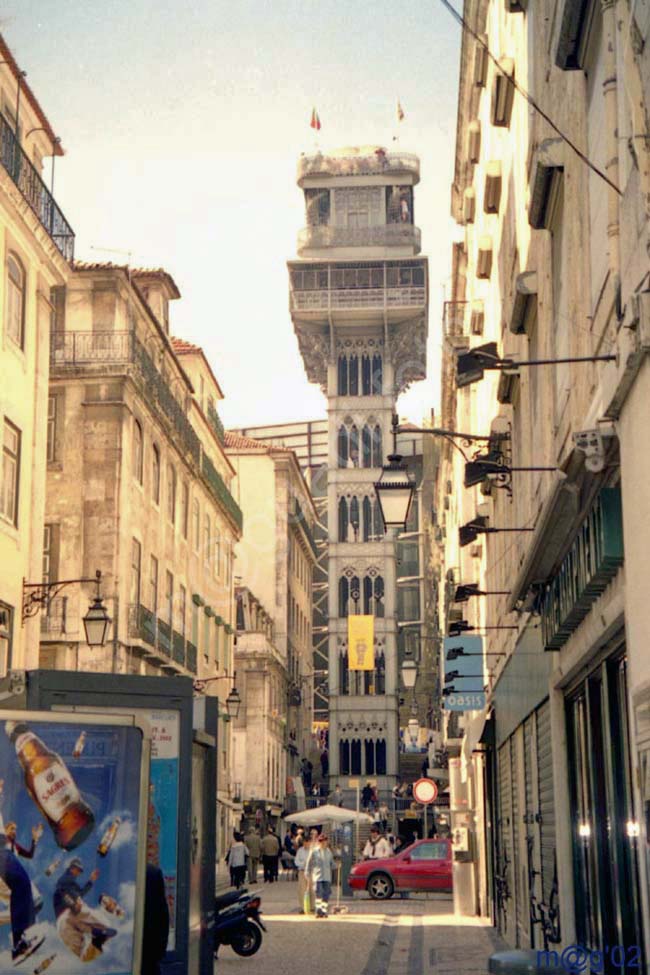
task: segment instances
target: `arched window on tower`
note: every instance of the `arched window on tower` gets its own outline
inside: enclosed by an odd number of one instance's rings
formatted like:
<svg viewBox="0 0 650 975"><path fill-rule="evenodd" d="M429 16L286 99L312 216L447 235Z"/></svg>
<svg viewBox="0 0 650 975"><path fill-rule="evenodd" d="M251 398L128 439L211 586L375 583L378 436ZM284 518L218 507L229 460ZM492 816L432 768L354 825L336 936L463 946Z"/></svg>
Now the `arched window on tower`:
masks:
<svg viewBox="0 0 650 975"><path fill-rule="evenodd" d="M386 775L386 743L385 739L378 739L375 746L375 773L378 775Z"/></svg>
<svg viewBox="0 0 650 975"><path fill-rule="evenodd" d="M373 581L369 576L365 576L363 580L363 611L365 615L373 615L373 606L372 602L373 588Z"/></svg>
<svg viewBox="0 0 650 975"><path fill-rule="evenodd" d="M383 463L382 446L382 431L380 425L376 424L372 432L372 467L381 467Z"/></svg>
<svg viewBox="0 0 650 975"><path fill-rule="evenodd" d="M362 374L362 395L366 396L371 394L372 389L371 380L371 357L365 353L361 358Z"/></svg>
<svg viewBox="0 0 650 975"><path fill-rule="evenodd" d="M373 530L373 534L374 540L381 540L384 536L384 527L378 499L375 497L373 507L373 519L374 523Z"/></svg>
<svg viewBox="0 0 650 975"><path fill-rule="evenodd" d="M351 355L349 359L349 396L359 396L359 377L358 373L359 361L357 355Z"/></svg>
<svg viewBox="0 0 650 975"><path fill-rule="evenodd" d="M342 425L339 429L338 434L338 466L345 469L348 465L348 431L346 426Z"/></svg>
<svg viewBox="0 0 650 975"><path fill-rule="evenodd" d="M370 427L367 424L362 427L362 467L367 468L372 467L372 439Z"/></svg>
<svg viewBox="0 0 650 975"><path fill-rule="evenodd" d="M350 754L350 775L362 775L361 756L361 739L353 739L351 743Z"/></svg>
<svg viewBox="0 0 650 975"><path fill-rule="evenodd" d="M339 501L338 517L339 519L338 523L339 531L339 542L346 542L348 537L348 506L346 498L342 497Z"/></svg>
<svg viewBox="0 0 650 975"><path fill-rule="evenodd" d="M365 755L365 775L374 775L375 771L375 742L371 739L365 739L364 745Z"/></svg>
<svg viewBox="0 0 650 975"><path fill-rule="evenodd" d="M354 423L350 428L349 435L349 462L347 466L359 467L359 432L357 427Z"/></svg>
<svg viewBox="0 0 650 975"><path fill-rule="evenodd" d="M357 496L352 496L350 503L350 524L354 533L354 540L358 542L360 521L359 516L359 504Z"/></svg>
<svg viewBox="0 0 650 975"><path fill-rule="evenodd" d="M372 505L369 497L365 496L362 503L363 523L363 531L362 535L364 543L370 540L373 534L373 516Z"/></svg>
<svg viewBox="0 0 650 975"><path fill-rule="evenodd" d="M348 367L347 356L341 354L338 359L338 395L343 396L347 395L348 389Z"/></svg>
<svg viewBox="0 0 650 975"><path fill-rule="evenodd" d="M373 587L374 605L374 615L379 618L383 618L385 613L384 602L384 582L382 576L375 576Z"/></svg>
<svg viewBox="0 0 650 975"><path fill-rule="evenodd" d="M350 744L349 739L342 739L339 743L339 774L343 776L350 776Z"/></svg>
<svg viewBox="0 0 650 975"><path fill-rule="evenodd" d="M372 395L381 395L382 393L383 382L382 367L382 359L380 355L374 355L372 361Z"/></svg>
<svg viewBox="0 0 650 975"><path fill-rule="evenodd" d="M349 584L347 577L343 576L339 578L339 617L344 618L348 616Z"/></svg>

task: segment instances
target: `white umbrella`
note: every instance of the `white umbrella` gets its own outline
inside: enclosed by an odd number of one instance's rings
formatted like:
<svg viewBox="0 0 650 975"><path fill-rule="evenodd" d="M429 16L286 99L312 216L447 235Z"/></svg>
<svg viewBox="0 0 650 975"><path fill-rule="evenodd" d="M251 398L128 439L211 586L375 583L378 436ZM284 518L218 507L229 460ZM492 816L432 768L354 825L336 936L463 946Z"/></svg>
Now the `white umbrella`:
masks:
<svg viewBox="0 0 650 975"><path fill-rule="evenodd" d="M371 816L363 812L358 812L329 804L327 804L288 815L284 817L285 822L294 823L305 826L314 826L326 823L340 824L348 822L355 822L371 824L374 820Z"/></svg>

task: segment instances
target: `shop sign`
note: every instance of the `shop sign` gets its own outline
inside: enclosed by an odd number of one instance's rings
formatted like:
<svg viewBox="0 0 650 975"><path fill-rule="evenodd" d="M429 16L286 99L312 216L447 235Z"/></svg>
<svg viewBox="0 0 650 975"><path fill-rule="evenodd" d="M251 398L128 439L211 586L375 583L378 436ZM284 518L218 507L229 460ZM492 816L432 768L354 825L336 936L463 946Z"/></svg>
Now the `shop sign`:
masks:
<svg viewBox="0 0 650 975"><path fill-rule="evenodd" d="M546 650L556 650L561 648L587 615L593 604L616 574L624 559L621 500L619 488L605 488L599 494L553 580L546 586L541 603L541 621L544 646Z"/></svg>
<svg viewBox="0 0 650 975"><path fill-rule="evenodd" d="M482 710L486 705L486 695L482 688L484 681L484 665L483 638L478 636L463 635L458 637L448 637L444 639L444 661L445 683L446 688L453 687L453 692L442 697L444 710L464 712L462 711ZM448 659L450 650L458 653L452 653L452 660ZM455 672L459 676L452 676Z"/></svg>

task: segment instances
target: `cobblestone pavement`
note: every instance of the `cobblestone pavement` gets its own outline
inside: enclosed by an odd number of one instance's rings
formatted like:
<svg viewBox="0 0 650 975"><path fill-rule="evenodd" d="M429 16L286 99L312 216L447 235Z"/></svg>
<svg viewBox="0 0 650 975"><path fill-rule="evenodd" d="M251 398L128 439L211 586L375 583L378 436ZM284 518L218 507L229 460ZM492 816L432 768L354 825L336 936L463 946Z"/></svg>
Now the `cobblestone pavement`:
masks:
<svg viewBox="0 0 650 975"><path fill-rule="evenodd" d="M451 896L440 894L413 894L407 899L396 898L383 902L373 901L364 894L340 900L340 911L336 912L336 897L332 899L330 917L325 921L299 915L296 881L281 879L277 884L256 886L262 893L263 920L268 929L259 953L252 959L237 958L230 948L221 947L214 975L353 975L486 975L489 955L506 947L486 919L455 917Z"/></svg>

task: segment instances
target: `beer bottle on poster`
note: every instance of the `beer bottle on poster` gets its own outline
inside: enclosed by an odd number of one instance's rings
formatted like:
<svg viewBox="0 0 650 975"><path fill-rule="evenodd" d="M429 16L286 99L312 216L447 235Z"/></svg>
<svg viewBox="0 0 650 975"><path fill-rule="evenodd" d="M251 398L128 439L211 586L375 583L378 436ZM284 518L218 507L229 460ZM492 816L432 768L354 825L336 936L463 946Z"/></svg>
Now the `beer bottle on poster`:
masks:
<svg viewBox="0 0 650 975"><path fill-rule="evenodd" d="M121 817L116 817L104 833L100 842L97 848L97 852L102 856L106 856L110 849L117 835L121 822Z"/></svg>
<svg viewBox="0 0 650 975"><path fill-rule="evenodd" d="M123 909L114 898L105 893L101 895L99 902L102 907L109 913L121 918L125 917L125 913Z"/></svg>
<svg viewBox="0 0 650 975"><path fill-rule="evenodd" d="M93 812L81 795L69 770L59 755L49 749L39 737L23 722L7 721L5 725L6 733L15 747L18 759L23 769L26 787L31 797L50 825L58 846L66 850L77 848L88 836L94 827L95 820Z"/></svg>
<svg viewBox="0 0 650 975"><path fill-rule="evenodd" d="M72 757L76 759L80 757L83 751L85 746L86 732L82 731L79 736L76 742L72 753Z"/></svg>
<svg viewBox="0 0 650 975"><path fill-rule="evenodd" d="M53 954L42 961L33 971L33 975L40 975L48 969L57 956Z"/></svg>
<svg viewBox="0 0 650 975"><path fill-rule="evenodd" d="M44 871L46 877L50 877L61 863L63 858L59 856L52 861Z"/></svg>

